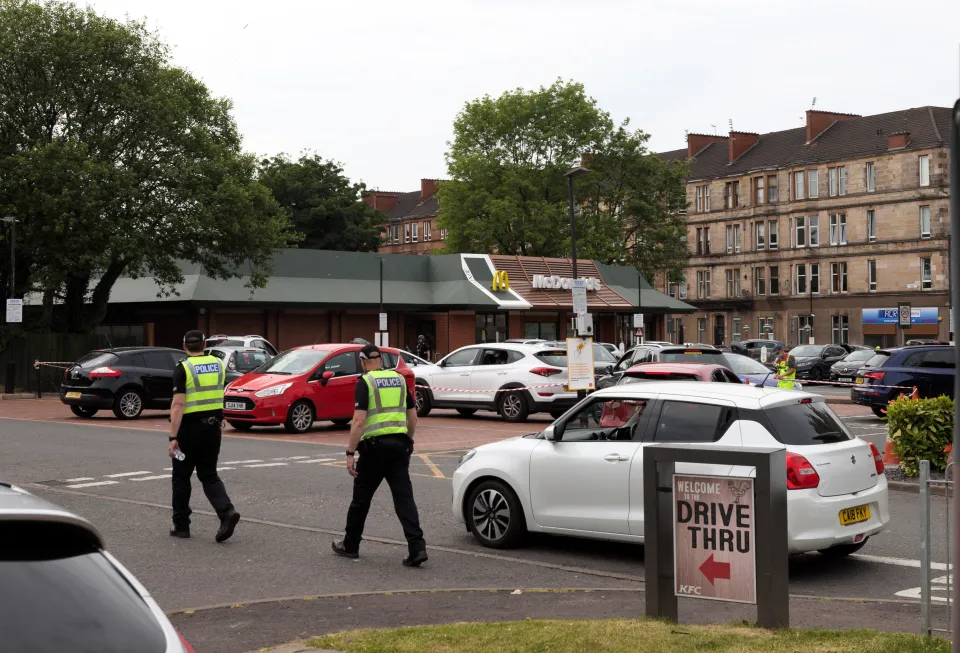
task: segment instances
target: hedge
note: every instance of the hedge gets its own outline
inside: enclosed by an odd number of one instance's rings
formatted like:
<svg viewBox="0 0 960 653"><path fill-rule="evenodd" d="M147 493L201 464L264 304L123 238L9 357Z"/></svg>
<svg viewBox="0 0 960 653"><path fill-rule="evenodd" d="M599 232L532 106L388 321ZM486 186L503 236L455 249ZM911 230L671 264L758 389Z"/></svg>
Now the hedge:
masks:
<svg viewBox="0 0 960 653"><path fill-rule="evenodd" d="M949 455L946 448L953 443L953 433L954 401L946 396L924 399L911 399L907 396L902 396L887 405L887 416L889 436L894 445L895 452L901 460L901 469L909 476L919 476L919 460L929 460L933 469L945 470Z"/></svg>

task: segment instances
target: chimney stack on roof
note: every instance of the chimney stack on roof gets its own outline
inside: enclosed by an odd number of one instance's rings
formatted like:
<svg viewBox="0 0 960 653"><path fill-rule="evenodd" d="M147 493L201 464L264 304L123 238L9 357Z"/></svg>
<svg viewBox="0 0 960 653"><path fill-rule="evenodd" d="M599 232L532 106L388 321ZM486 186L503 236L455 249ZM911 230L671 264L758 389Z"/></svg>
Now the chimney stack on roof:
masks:
<svg viewBox="0 0 960 653"><path fill-rule="evenodd" d="M395 192L367 191L362 196L361 200L373 208L382 212L387 212L397 204L398 200L399 194Z"/></svg>
<svg viewBox="0 0 960 653"><path fill-rule="evenodd" d="M727 141L727 137L723 136L692 133L687 134L688 149L687 158L692 158L709 144L714 143L722 143Z"/></svg>
<svg viewBox="0 0 960 653"><path fill-rule="evenodd" d="M728 161L731 163L741 156L745 151L757 143L759 139L759 134L746 132L730 131L728 142Z"/></svg>
<svg viewBox="0 0 960 653"><path fill-rule="evenodd" d="M855 114L851 114L821 111L812 109L806 111L806 142L809 143L812 141L836 121L847 120L862 117Z"/></svg>
<svg viewBox="0 0 960 653"><path fill-rule="evenodd" d="M910 132L906 131L901 131L888 135L888 150L901 149L906 147L910 141Z"/></svg>
<svg viewBox="0 0 960 653"><path fill-rule="evenodd" d="M439 184L437 179L421 179L421 184L420 201L424 201L438 192Z"/></svg>

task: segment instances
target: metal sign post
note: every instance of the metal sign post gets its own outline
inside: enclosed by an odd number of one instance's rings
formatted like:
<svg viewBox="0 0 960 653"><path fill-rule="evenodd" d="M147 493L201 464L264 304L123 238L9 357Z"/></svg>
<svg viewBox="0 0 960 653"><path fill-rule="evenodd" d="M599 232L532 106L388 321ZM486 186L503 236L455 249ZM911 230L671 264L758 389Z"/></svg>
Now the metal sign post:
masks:
<svg viewBox="0 0 960 653"><path fill-rule="evenodd" d="M655 444L644 448L644 518L646 577L646 615L655 618L678 619L678 596L751 603L756 603L758 625L767 628L789 627L786 460L785 449L712 447L681 444ZM675 473L677 462L756 467L756 478L739 478Z"/></svg>
<svg viewBox="0 0 960 653"><path fill-rule="evenodd" d="M950 258L950 266L951 316L960 304L960 248L957 241L960 236L960 99L954 105L952 116L952 133L950 151L950 201L951 205ZM960 555L960 481L960 464L953 466L954 479L953 488L953 508L954 512L953 527L953 560L958 560ZM955 399L954 418L954 437L953 452L960 451L960 431L957 427L960 422L960 375L954 375L954 395ZM951 623L955 624L952 636L952 648L954 653L960 653L960 629L955 625L960 624L960 601L954 600L951 607L952 617ZM954 333L955 351L960 355L960 342Z"/></svg>
<svg viewBox="0 0 960 653"><path fill-rule="evenodd" d="M901 336L900 341L901 345L905 344L906 338L906 329L910 328L912 321L912 305L908 302L898 302L897 312L898 316L898 329Z"/></svg>

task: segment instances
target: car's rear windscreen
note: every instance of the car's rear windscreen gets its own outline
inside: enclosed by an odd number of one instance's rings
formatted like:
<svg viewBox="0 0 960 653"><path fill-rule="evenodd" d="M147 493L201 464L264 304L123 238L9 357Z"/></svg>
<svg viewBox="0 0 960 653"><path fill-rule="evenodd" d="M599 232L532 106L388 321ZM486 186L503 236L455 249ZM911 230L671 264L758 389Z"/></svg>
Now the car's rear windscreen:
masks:
<svg viewBox="0 0 960 653"><path fill-rule="evenodd" d="M619 385L625 385L635 383L654 381L697 381L701 380L697 376L692 374L675 373L650 374L639 372L633 372L628 375L623 376Z"/></svg>
<svg viewBox="0 0 960 653"><path fill-rule="evenodd" d="M841 442L853 439L853 435L845 428L835 414L825 403L803 403L779 406L764 410L776 439L784 445L817 445Z"/></svg>
<svg viewBox="0 0 960 653"><path fill-rule="evenodd" d="M566 368L568 363L567 360L567 352L564 350L552 350L548 351L541 351L534 354L537 359L548 365Z"/></svg>
<svg viewBox="0 0 960 653"><path fill-rule="evenodd" d="M884 364L890 360L890 354L883 352L879 352L864 363L863 367L876 368L882 367Z"/></svg>
<svg viewBox="0 0 960 653"><path fill-rule="evenodd" d="M729 364L722 352L716 351L692 349L665 349L660 352L659 362L687 362L709 364L716 364L729 367Z"/></svg>
<svg viewBox="0 0 960 653"><path fill-rule="evenodd" d="M77 364L82 368L87 369L111 365L116 363L118 358L115 354L107 352L91 352L80 359Z"/></svg>

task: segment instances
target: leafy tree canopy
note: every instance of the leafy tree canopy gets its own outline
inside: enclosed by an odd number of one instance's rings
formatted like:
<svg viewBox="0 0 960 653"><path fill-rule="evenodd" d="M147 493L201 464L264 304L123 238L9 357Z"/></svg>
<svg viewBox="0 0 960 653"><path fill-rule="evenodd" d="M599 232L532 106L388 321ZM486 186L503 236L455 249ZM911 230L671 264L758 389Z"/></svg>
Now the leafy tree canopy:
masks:
<svg viewBox="0 0 960 653"><path fill-rule="evenodd" d="M104 316L111 287L122 274L154 276L162 292L182 280L178 259L201 263L212 277L250 275L251 286L264 285L273 253L295 239L286 214L258 180L256 158L244 154L228 100L211 96L207 88L186 71L171 64L168 48L141 23L116 21L63 1L0 0L0 179L0 213L17 218L17 295L33 291L44 294L44 326L58 331L89 332ZM0 260L5 277L9 258Z"/></svg>

